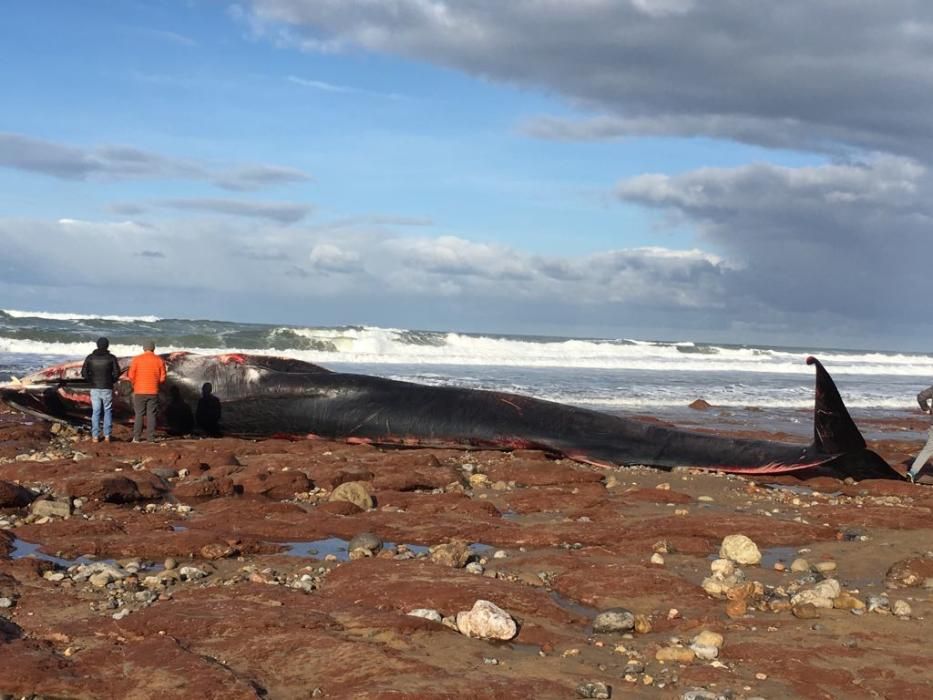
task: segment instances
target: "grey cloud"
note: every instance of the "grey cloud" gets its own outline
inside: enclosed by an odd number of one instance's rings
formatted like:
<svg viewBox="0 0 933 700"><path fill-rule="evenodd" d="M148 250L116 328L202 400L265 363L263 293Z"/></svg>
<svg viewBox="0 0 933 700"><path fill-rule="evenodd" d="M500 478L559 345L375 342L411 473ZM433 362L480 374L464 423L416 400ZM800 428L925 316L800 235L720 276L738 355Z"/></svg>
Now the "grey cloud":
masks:
<svg viewBox="0 0 933 700"><path fill-rule="evenodd" d="M106 145L95 147L75 147L13 133L0 133L0 166L64 179L81 180L93 178L110 180L157 179L177 179L209 182L221 188L235 190L255 190L274 185L306 181L309 176L293 168L265 165L251 165L220 167L186 159L169 157L129 146L117 145Z"/></svg>
<svg viewBox="0 0 933 700"><path fill-rule="evenodd" d="M251 191L274 185L295 183L309 181L311 177L297 169L275 166L259 165L236 168L216 175L213 180L214 184L225 189L237 191Z"/></svg>
<svg viewBox="0 0 933 700"><path fill-rule="evenodd" d="M933 73L929 69L933 55L933 5L923 0L891 0L885 3L814 3L807 0L746 4L732 0L685 0L594 2L468 0L452 3L441 0L398 0L390 4L364 0L248 0L253 30L307 50L337 50L348 45L424 60L485 78L555 91L586 112L607 115L577 124L556 118L531 124L532 132L560 138L596 138L652 134L725 138L767 146L828 151L849 148L887 151L928 160L933 156Z"/></svg>
<svg viewBox="0 0 933 700"><path fill-rule="evenodd" d="M269 202L245 201L228 199L193 198L191 199L178 199L162 200L156 203L159 206L179 210L197 211L242 217L264 219L284 224L293 224L306 217L313 210L310 206L298 203L282 202Z"/></svg>
<svg viewBox="0 0 933 700"><path fill-rule="evenodd" d="M145 212L148 210L144 206L136 203L124 202L119 202L108 205L107 209L113 213L124 216L136 216Z"/></svg>
<svg viewBox="0 0 933 700"><path fill-rule="evenodd" d="M906 159L880 156L864 162L791 169L760 164L731 169L708 168L675 176L646 175L622 181L616 191L623 201L640 204L677 217L696 228L704 242L729 259L734 268L725 278L737 320L747 320L757 312L762 321L771 316L791 319L820 313L855 322L881 326L891 322L891 308L903 319L922 314L927 302L917 292L926 286L933 245L928 232L933 221L933 183L924 167Z"/></svg>
<svg viewBox="0 0 933 700"><path fill-rule="evenodd" d="M140 257L158 259L163 259L167 256L163 252L155 250L143 250L136 254Z"/></svg>
<svg viewBox="0 0 933 700"><path fill-rule="evenodd" d="M340 324L356 318L380 325L495 328L515 332L585 332L612 336L734 339L739 332L743 342L806 343L811 337L845 346L851 339L877 338L881 344L916 333L916 320L926 318L929 263L933 256L929 233L933 195L925 172L894 164L865 163L814 168L804 173L709 170L689 173L650 185L648 179L621 183L619 190L629 200L684 218L699 230L704 245L694 250L671 250L659 247L607 250L579 256L544 256L521 249L451 237L409 236L370 230L332 231L246 219L175 219L142 228L138 224L65 220L58 222L0 219L5 292L10 299L40 298L67 279L70 299L96 299L94 290L150 289L153 296L181 305L196 297L202 313L223 318L224 308L206 309L202 300L241 296L259 318L268 318L269 309L320 309ZM860 205L841 205L816 228L801 227L796 209L808 206L801 180L822 181L822 193L842 192ZM184 256L172 256L172 275L165 275L161 265L139 265L139 252L184 250ZM900 192L906 207L875 211L886 188ZM762 176L772 191L768 203L759 203ZM768 234L788 228L804 230L791 238ZM106 260L98 254L101 245L109 250Z"/></svg>

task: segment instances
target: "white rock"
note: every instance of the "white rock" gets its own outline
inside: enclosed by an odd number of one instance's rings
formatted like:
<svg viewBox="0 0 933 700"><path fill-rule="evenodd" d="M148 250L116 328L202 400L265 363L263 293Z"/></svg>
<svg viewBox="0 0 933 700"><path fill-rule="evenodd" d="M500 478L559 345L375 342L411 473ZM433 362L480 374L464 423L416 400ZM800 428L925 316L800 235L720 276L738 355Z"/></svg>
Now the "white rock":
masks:
<svg viewBox="0 0 933 700"><path fill-rule="evenodd" d="M472 574L480 575L484 573L484 567L480 563L476 562L469 562L465 567L465 571Z"/></svg>
<svg viewBox="0 0 933 700"><path fill-rule="evenodd" d="M893 614L899 617L909 617L912 613L912 608L905 600L897 600L893 603L892 610Z"/></svg>
<svg viewBox="0 0 933 700"><path fill-rule="evenodd" d="M508 640L516 636L518 629L514 619L506 612L490 601L482 600L477 600L470 611L461 611L457 613L456 622L458 631L466 636L474 638Z"/></svg>
<svg viewBox="0 0 933 700"><path fill-rule="evenodd" d="M711 562L710 567L712 573L721 578L731 577L734 573L735 569L733 562L728 559L716 559Z"/></svg>
<svg viewBox="0 0 933 700"><path fill-rule="evenodd" d="M503 550L498 550L494 553L493 558L498 559L503 559L508 557L507 551Z"/></svg>
<svg viewBox="0 0 933 700"><path fill-rule="evenodd" d="M805 572L809 571L810 565L807 559L803 558L796 558L792 563L790 568L792 572L798 573Z"/></svg>
<svg viewBox="0 0 933 700"><path fill-rule="evenodd" d="M739 564L748 565L758 564L761 560L761 554L757 546L751 539L744 535L738 534L726 536L721 545L719 555L723 558L729 559Z"/></svg>
<svg viewBox="0 0 933 700"><path fill-rule="evenodd" d="M696 644L721 648L724 643L724 639L721 634L708 630L704 630L693 638L693 643Z"/></svg>
<svg viewBox="0 0 933 700"><path fill-rule="evenodd" d="M712 660L717 658L720 650L714 646L694 643L690 645L690 649L694 652L696 658L703 660Z"/></svg>
<svg viewBox="0 0 933 700"><path fill-rule="evenodd" d="M650 559L650 563L663 566L665 563L664 557L659 553L653 553Z"/></svg>
<svg viewBox="0 0 933 700"><path fill-rule="evenodd" d="M415 609L407 613L407 615L430 620L438 623L442 622L443 617L437 610L431 609Z"/></svg>

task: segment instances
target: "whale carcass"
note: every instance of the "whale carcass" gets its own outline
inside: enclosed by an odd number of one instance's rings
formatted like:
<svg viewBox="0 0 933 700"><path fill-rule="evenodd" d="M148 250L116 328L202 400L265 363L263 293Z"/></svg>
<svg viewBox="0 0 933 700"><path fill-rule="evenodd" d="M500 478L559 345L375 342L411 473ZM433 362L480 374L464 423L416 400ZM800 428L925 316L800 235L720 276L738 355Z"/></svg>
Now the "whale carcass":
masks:
<svg viewBox="0 0 933 700"><path fill-rule="evenodd" d="M308 435L400 446L448 446L503 449L534 448L586 463L605 465L644 465L662 468L690 466L742 474L831 473L840 476L898 478L897 474L881 457L867 449L828 372L816 358L806 358L816 371L813 441L807 444L737 438L684 430L516 394L445 386L429 386L371 376L335 372L295 359L245 354L205 355L177 352L163 355L168 373L163 402L174 386L192 407L198 400L204 383L210 383L222 407L222 428L225 434L239 436ZM80 380L80 362L50 367L1 387L0 398L9 405L34 415L61 420L87 420L90 413L89 388ZM121 381L114 398L114 420L130 422L132 415L128 383ZM119 360L125 371L130 359Z"/></svg>

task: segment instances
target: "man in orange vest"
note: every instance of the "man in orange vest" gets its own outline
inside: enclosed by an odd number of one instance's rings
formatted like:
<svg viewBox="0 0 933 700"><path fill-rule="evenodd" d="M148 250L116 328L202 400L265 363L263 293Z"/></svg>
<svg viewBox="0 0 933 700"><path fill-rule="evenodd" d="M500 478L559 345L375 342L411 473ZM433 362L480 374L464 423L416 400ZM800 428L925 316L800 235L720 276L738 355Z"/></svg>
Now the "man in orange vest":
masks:
<svg viewBox="0 0 933 700"><path fill-rule="evenodd" d="M143 415L146 414L147 440L152 443L155 438L155 420L158 407L158 394L159 388L166 378L166 369L163 360L158 356L154 354L155 346L154 341L146 341L143 346L143 353L133 358L128 371L128 377L132 384L135 415L133 434L133 443L139 443L141 434Z"/></svg>

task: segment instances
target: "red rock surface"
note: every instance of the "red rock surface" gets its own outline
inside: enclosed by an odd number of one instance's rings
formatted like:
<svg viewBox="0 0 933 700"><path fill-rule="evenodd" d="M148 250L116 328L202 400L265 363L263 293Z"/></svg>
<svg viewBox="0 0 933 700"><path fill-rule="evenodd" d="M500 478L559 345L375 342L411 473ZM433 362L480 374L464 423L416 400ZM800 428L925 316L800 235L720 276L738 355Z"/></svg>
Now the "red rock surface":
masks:
<svg viewBox="0 0 933 700"><path fill-rule="evenodd" d="M37 518L18 500L0 509L0 596L11 604L0 608L0 694L78 698L304 698L316 696L342 698L568 698L582 681L605 681L618 696L673 698L694 687L771 698L927 698L931 674L927 618L933 611L929 587L933 489L904 482L774 478L768 484L692 470L598 469L527 450L510 453L440 449L387 450L325 441L174 440L150 445L75 443L7 413L0 425L0 483L79 500L69 518ZM738 533L753 539L766 557L762 565L741 567L767 591L795 586L804 575L787 571L793 558L835 563L840 584L862 599L883 594L910 603L911 617L824 609L817 621L767 611L767 600L750 599L747 613L732 620L725 611L727 601L709 596L701 586L724 536ZM473 543L486 575L432 563L428 557L387 552L348 561L339 543L366 531L394 544L427 547L456 540ZM508 644L470 639L441 624L405 614L416 608L432 608L449 617L480 600L490 600L516 618L519 634ZM675 637L688 641L703 628L725 636L719 667L701 660L685 665L656 662L654 653ZM84 555L117 562L127 578L97 586L58 562L10 555L25 542L39 546L39 553L73 560ZM611 607L627 607L651 627L630 636L592 633L593 615ZM333 487L352 481L365 483L376 503L370 510L327 498ZM192 566L206 575L155 588L154 602L145 602L147 577L175 577ZM911 447L892 439L879 449L909 459ZM625 677L629 658L640 659L646 670ZM166 557L175 559L180 568L162 572Z"/></svg>

